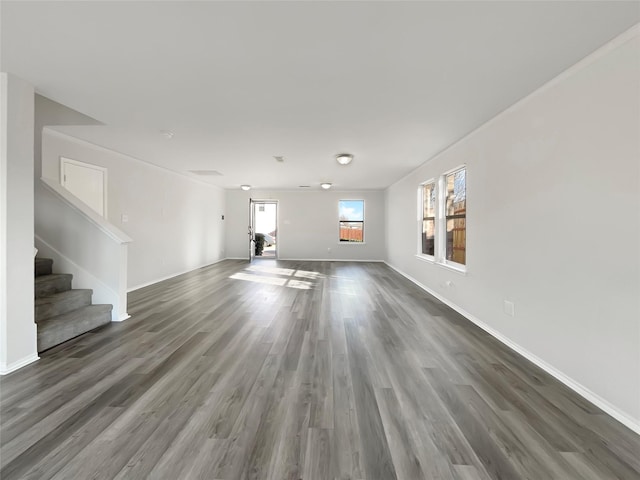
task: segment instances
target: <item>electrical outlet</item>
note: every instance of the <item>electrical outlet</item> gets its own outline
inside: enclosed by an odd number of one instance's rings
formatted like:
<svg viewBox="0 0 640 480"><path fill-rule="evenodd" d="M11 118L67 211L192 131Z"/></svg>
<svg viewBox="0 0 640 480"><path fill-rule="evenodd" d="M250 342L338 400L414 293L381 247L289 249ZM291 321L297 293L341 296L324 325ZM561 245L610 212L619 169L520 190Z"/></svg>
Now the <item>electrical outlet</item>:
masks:
<svg viewBox="0 0 640 480"><path fill-rule="evenodd" d="M327 249L328 254L329 253L331 253L331 249L329 246Z"/></svg>
<svg viewBox="0 0 640 480"><path fill-rule="evenodd" d="M122 214L121 217L121 222L123 223L127 223L129 219L127 214Z"/></svg>
<svg viewBox="0 0 640 480"><path fill-rule="evenodd" d="M515 315L515 306L513 302L506 300L504 300L504 313L508 315L509 316L514 317Z"/></svg>

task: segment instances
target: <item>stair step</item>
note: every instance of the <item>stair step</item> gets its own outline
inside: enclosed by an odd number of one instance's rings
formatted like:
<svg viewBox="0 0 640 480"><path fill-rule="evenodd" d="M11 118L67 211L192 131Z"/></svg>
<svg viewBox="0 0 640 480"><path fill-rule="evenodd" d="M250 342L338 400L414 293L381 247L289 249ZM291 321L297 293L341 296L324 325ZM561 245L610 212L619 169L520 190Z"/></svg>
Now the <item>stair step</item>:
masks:
<svg viewBox="0 0 640 480"><path fill-rule="evenodd" d="M35 298L39 298L52 295L64 291L70 290L71 288L72 274L52 274L35 277Z"/></svg>
<svg viewBox="0 0 640 480"><path fill-rule="evenodd" d="M90 289L73 289L54 294L50 296L43 297L35 299L35 321L38 323L49 318L63 314L90 305L93 291Z"/></svg>
<svg viewBox="0 0 640 480"><path fill-rule="evenodd" d="M38 334L37 332L38 351L41 352L94 329L111 322L111 315L112 305L89 305L73 311L44 320L37 324Z"/></svg>
<svg viewBox="0 0 640 480"><path fill-rule="evenodd" d="M52 272L52 268L53 260L49 258L36 257L35 259L34 272L36 277L46 275L50 275Z"/></svg>

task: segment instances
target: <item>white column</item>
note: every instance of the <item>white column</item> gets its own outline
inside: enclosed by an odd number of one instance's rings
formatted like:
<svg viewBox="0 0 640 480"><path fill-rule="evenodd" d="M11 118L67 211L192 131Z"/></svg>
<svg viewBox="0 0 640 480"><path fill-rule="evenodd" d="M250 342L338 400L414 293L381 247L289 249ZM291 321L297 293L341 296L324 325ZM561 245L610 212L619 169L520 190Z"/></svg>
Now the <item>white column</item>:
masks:
<svg viewBox="0 0 640 480"><path fill-rule="evenodd" d="M34 320L34 186L33 182L34 156L34 87L11 74L0 73L0 374L6 374L38 359L37 350L37 332Z"/></svg>

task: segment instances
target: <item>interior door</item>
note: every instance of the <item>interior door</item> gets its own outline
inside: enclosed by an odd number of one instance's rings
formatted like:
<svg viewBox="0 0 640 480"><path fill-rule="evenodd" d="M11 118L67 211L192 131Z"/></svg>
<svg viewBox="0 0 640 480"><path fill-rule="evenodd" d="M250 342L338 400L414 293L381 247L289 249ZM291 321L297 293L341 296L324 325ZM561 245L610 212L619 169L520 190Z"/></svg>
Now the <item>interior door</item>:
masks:
<svg viewBox="0 0 640 480"><path fill-rule="evenodd" d="M61 158L61 184L74 195L100 215L106 218L106 201L105 197L106 189L106 170L105 168L65 158Z"/></svg>
<svg viewBox="0 0 640 480"><path fill-rule="evenodd" d="M250 197L249 202L249 224L248 228L249 244L249 260L253 261L255 257L255 203Z"/></svg>

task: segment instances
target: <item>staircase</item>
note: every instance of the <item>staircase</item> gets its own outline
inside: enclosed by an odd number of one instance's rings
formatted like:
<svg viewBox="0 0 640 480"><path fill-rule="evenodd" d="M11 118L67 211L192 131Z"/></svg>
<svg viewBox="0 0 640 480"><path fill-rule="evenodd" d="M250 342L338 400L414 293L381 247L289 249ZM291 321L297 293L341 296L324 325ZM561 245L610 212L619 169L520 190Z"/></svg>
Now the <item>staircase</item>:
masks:
<svg viewBox="0 0 640 480"><path fill-rule="evenodd" d="M111 322L111 315L112 305L91 305L91 298L93 291L89 289L71 289L72 274L52 274L53 259L35 258L35 319L37 326L37 339L38 353L46 350L84 333Z"/></svg>

